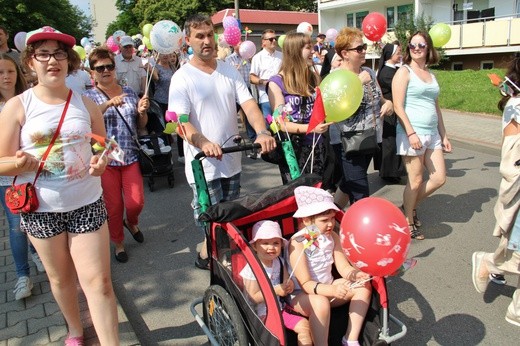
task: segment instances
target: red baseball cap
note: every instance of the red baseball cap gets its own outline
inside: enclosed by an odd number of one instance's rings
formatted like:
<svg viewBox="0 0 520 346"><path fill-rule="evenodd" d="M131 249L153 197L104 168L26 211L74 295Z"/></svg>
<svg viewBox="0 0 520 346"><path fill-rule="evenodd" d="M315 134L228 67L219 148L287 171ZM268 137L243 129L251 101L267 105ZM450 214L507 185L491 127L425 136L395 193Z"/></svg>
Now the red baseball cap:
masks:
<svg viewBox="0 0 520 346"><path fill-rule="evenodd" d="M45 26L38 29L27 33L26 38L26 45L37 41L48 40L55 40L64 43L72 48L75 44L76 40L73 36L66 34L62 33L59 31L49 26Z"/></svg>

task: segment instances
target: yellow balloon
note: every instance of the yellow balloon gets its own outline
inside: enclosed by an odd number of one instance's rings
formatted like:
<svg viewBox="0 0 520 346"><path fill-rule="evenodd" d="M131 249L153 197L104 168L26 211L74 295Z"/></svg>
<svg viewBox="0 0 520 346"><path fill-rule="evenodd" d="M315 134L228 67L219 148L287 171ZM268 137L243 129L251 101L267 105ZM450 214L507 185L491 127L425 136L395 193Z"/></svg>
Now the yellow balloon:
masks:
<svg viewBox="0 0 520 346"><path fill-rule="evenodd" d="M150 40L148 37L144 36L142 40L143 44L150 50L154 49L153 48Z"/></svg>
<svg viewBox="0 0 520 346"><path fill-rule="evenodd" d="M435 47L438 48L443 46L448 43L451 37L451 30L450 26L444 23L437 23L429 30L429 34Z"/></svg>
<svg viewBox="0 0 520 346"><path fill-rule="evenodd" d="M86 52L84 48L81 46L75 45L74 44L73 49L79 56L81 60L84 60L86 56Z"/></svg>
<svg viewBox="0 0 520 346"><path fill-rule="evenodd" d="M150 38L150 34L152 29L153 29L153 25L148 23L149 24L145 24L142 29L142 33L144 37Z"/></svg>
<svg viewBox="0 0 520 346"><path fill-rule="evenodd" d="M279 37L277 42L279 47L282 48L283 48L283 44L286 37L286 35L284 34L280 36Z"/></svg>
<svg viewBox="0 0 520 346"><path fill-rule="evenodd" d="M360 106L363 96L363 87L360 80L357 75L350 71L341 69L331 72L320 84L320 88L324 104L327 122L339 122L347 119L353 115Z"/></svg>

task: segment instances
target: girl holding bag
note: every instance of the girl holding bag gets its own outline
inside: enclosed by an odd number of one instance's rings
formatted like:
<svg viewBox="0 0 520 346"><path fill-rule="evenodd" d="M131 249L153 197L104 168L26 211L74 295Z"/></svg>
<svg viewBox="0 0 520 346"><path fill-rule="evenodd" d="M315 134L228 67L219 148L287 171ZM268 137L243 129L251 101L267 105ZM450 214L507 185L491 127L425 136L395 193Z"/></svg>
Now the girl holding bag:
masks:
<svg viewBox="0 0 520 346"><path fill-rule="evenodd" d="M117 310L111 281L109 253L109 238L105 205L103 201L100 176L105 170L107 159L98 155L92 155L91 140L88 134L93 133L105 137L106 133L101 112L91 100L69 90L65 83L66 76L80 65L80 59L72 48L76 42L73 37L47 26L28 33L22 59L27 68L35 72L38 78L37 85L7 102L0 116L0 161L10 162L0 165L0 175L17 175L16 183L34 182L36 170L41 172L35 186L39 207L35 211L21 214L21 230L26 232L40 255L47 272L52 292L68 325L68 334L64 345L84 345L83 332L77 294L77 280L86 296L94 327L102 345L119 345ZM50 152L45 160L41 160L44 151ZM53 141L51 150L47 150Z"/></svg>

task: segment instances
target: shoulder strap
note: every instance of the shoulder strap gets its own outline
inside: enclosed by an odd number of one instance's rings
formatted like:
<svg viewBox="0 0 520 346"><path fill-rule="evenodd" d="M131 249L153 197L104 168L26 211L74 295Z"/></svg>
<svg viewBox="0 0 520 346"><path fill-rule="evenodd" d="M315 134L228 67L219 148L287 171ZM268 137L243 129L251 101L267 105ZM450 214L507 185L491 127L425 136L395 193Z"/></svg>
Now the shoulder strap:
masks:
<svg viewBox="0 0 520 346"><path fill-rule="evenodd" d="M140 145L138 141L137 136L133 131L130 126L117 107L113 106L112 105L124 123L128 130L131 135L132 139L133 139L137 146L137 148L140 148ZM107 99L108 102L110 99L110 98L104 91L97 87L95 88L104 95Z"/></svg>

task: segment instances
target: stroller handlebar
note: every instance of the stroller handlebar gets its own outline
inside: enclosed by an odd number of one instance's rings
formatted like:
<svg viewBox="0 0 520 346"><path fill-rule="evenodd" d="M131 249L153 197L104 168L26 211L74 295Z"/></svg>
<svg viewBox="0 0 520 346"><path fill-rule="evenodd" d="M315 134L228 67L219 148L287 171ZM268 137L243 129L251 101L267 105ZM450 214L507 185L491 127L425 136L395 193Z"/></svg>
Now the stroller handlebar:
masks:
<svg viewBox="0 0 520 346"><path fill-rule="evenodd" d="M226 147L222 148L222 150L223 154L236 152L250 150L256 149L260 149L261 145L258 143L253 143L251 144L247 144L228 147ZM199 160L205 157L206 157L205 153L201 151L195 155L194 160Z"/></svg>

